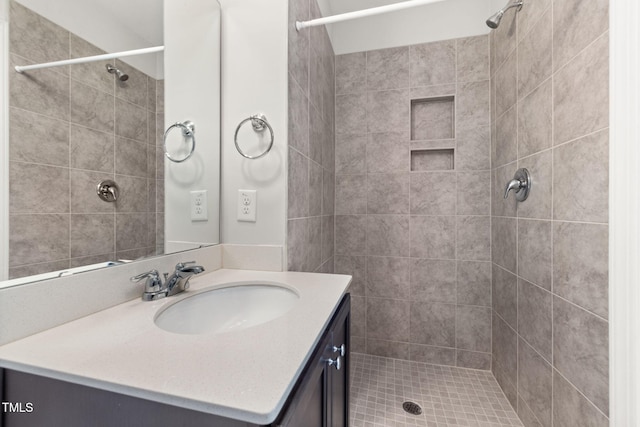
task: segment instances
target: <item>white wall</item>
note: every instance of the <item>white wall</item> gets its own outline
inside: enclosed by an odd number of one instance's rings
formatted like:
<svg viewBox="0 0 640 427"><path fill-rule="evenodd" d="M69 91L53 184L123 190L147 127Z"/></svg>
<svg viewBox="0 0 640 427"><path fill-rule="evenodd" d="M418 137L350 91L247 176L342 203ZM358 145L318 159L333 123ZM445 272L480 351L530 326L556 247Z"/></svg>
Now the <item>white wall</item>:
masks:
<svg viewBox="0 0 640 427"><path fill-rule="evenodd" d="M181 163L176 163L165 159L165 248L168 253L189 248L197 247L201 244L220 243L220 212L219 208L220 190L220 40L221 15L219 3L212 0L184 0L180 2L165 0L165 130L170 124L191 120L195 125L196 148L192 157ZM192 222L190 212L190 194L191 190L206 190L208 202L208 220ZM173 128L167 139L179 146L187 146L180 128ZM184 157L185 153L172 152L174 144L168 144L172 155L178 158Z"/></svg>
<svg viewBox="0 0 640 427"><path fill-rule="evenodd" d="M156 32L161 31L162 11L155 0L119 0L114 5L113 0L16 0L23 5L109 53L149 47L163 44L162 39L157 37ZM162 67L157 66L163 62L156 59L162 57L162 53L123 58L123 61L158 79L162 78L163 72ZM146 30L146 27L158 26L157 28Z"/></svg>
<svg viewBox="0 0 640 427"><path fill-rule="evenodd" d="M8 213L9 199L8 195L9 191L9 186L8 182L9 178L8 170L9 160L9 134L8 129L9 117L8 96L0 96L0 281L8 279L8 244L9 236ZM8 77L7 73L9 68L8 29L8 0L0 0L0 93L8 94Z"/></svg>
<svg viewBox="0 0 640 427"><path fill-rule="evenodd" d="M448 0L446 1L390 13L330 25L331 29L330 35L335 53L340 54L422 43L455 38L487 34L489 30L485 23L486 19L503 5L493 10L494 4L498 0ZM345 11L336 6L339 2L330 2L331 13L341 13ZM360 1L361 9L380 5L369 2L369 7Z"/></svg>
<svg viewBox="0 0 640 427"><path fill-rule="evenodd" d="M222 132L222 197L222 241L226 243L283 245L285 241L286 207L287 109L287 36L288 0L221 0L223 13L222 60ZM275 131L275 143L270 153L261 159L253 160L245 159L236 151L233 140L235 130L240 121L258 112L264 113ZM236 220L237 193L239 189L257 190L257 223L240 222ZM250 130L242 139L243 146L249 147L256 142Z"/></svg>

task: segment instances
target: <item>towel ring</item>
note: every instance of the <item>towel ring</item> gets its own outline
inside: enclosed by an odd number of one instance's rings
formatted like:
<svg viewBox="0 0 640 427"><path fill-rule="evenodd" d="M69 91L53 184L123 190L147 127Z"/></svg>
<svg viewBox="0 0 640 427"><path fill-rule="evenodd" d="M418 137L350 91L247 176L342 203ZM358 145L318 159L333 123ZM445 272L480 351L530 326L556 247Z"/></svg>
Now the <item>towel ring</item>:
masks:
<svg viewBox="0 0 640 427"><path fill-rule="evenodd" d="M244 157L248 159L257 159L262 157L266 155L272 148L274 141L274 133L272 128L263 114L257 114L249 117L241 121L237 127L234 136L234 140L237 151ZM258 155L254 156L250 156L243 152L240 147L238 141L238 134L240 129L245 123L250 121L255 132L263 132L267 127L270 133L270 141L269 145L266 150L262 153Z"/></svg>
<svg viewBox="0 0 640 427"><path fill-rule="evenodd" d="M178 163L184 162L191 157L195 150L196 141L194 133L195 133L195 125L191 120L187 120L183 122L177 122L168 127L164 134L163 139L163 143L164 153L167 158L172 161ZM192 142L191 150L187 156L181 159L177 159L172 157L168 152L166 144L167 136L171 130L175 128L182 128L182 133L185 138L190 138Z"/></svg>

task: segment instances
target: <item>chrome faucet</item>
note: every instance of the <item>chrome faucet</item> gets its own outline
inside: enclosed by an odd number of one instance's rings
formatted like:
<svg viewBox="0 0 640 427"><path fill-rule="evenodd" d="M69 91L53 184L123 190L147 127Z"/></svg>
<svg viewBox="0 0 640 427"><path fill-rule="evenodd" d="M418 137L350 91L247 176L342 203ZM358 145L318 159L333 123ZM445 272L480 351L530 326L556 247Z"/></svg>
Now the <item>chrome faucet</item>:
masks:
<svg viewBox="0 0 640 427"><path fill-rule="evenodd" d="M192 276L201 273L205 271L204 267L190 264L195 264L195 261L191 261L177 264L173 273L169 277L169 273L164 273L164 285L157 270L153 270L131 277L130 281L137 282L146 278L144 293L142 295L142 300L147 301L151 301L174 295L182 292L189 288L189 281Z"/></svg>

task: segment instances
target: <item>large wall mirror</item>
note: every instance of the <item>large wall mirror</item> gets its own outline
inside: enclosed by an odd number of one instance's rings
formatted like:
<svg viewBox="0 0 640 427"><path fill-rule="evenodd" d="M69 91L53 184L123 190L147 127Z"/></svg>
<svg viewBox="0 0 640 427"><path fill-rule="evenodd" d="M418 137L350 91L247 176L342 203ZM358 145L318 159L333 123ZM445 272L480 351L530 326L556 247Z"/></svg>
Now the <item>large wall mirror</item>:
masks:
<svg viewBox="0 0 640 427"><path fill-rule="evenodd" d="M144 0L3 0L5 22L9 22L8 59L8 93L2 93L8 127L6 146L5 197L0 198L8 220L1 235L5 250L0 287L18 284L219 243L220 157L220 5L214 0L186 0L175 6L172 1ZM164 45L161 52L17 72L14 67L141 49ZM193 150L186 161L171 161L165 154L165 146L172 158L180 160ZM186 132L185 122L193 122L193 132ZM104 198L97 193L102 184Z"/></svg>

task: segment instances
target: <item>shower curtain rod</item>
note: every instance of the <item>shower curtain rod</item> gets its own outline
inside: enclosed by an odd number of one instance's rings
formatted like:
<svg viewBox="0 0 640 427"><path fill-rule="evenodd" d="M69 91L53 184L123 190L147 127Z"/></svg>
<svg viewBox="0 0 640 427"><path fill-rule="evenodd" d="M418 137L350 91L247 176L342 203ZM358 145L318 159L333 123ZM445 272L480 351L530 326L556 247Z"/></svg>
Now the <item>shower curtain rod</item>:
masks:
<svg viewBox="0 0 640 427"><path fill-rule="evenodd" d="M295 26L298 31L304 28L335 23L358 18L396 11L438 2L447 1L445 0L409 0L383 6L345 13L306 21L296 21Z"/></svg>
<svg viewBox="0 0 640 427"><path fill-rule="evenodd" d="M26 71L38 69L77 64L117 58L138 55L160 52L164 50L164 46L153 47L120 52L104 54L86 57L37 64L24 66L14 66L15 70L19 73Z"/></svg>

